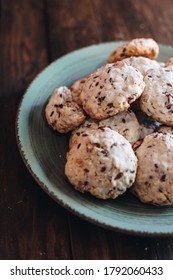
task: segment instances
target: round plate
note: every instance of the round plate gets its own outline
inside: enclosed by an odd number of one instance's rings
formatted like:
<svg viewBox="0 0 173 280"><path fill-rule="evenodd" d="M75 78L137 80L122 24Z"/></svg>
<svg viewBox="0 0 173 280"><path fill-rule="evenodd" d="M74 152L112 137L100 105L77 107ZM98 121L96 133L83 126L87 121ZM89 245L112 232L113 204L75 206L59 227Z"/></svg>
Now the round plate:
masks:
<svg viewBox="0 0 173 280"><path fill-rule="evenodd" d="M116 48L124 43L123 41L93 45L70 53L52 63L43 71L39 74L31 84L23 97L18 110L16 122L16 134L18 146L22 157L27 167L40 186L56 201L61 205L82 218L99 225L114 230L132 234L151 235L169 235L173 234L173 207L159 207L143 204L136 198L128 192L119 197L115 200L100 200L88 194L82 194L75 190L68 181L64 173L64 168L66 160L66 153L68 150L68 145L69 135L62 135L51 130L46 123L44 116L44 109L47 102L54 89L62 85L70 86L75 81L82 77L87 75L105 63L110 53ZM172 56L173 50L172 46L160 45L160 50L159 61L164 61Z"/></svg>

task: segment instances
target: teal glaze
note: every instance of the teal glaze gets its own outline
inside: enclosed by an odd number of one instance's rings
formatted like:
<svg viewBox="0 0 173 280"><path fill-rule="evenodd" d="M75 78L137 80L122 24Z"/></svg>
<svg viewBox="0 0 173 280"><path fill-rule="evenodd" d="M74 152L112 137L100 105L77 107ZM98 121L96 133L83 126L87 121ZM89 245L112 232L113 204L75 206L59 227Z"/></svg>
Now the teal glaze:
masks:
<svg viewBox="0 0 173 280"><path fill-rule="evenodd" d="M68 143L69 135L61 135L51 130L47 125L44 118L44 108L47 101L55 88L63 85L70 86L73 82L90 73L105 63L111 51L124 42L120 41L90 46L70 53L52 63L34 79L24 95L18 110L16 121L16 137L20 153L27 167L40 186L56 201L65 208L84 219L88 220L101 226L111 229L132 234L147 235L157 235L164 236L173 234L173 207L159 207L143 204L140 202L128 192L115 200L100 200L93 197L88 194L82 194L76 191L70 184L64 174L64 167L66 159L66 153L68 150ZM173 56L173 47L160 44L160 50L159 61L163 61Z"/></svg>

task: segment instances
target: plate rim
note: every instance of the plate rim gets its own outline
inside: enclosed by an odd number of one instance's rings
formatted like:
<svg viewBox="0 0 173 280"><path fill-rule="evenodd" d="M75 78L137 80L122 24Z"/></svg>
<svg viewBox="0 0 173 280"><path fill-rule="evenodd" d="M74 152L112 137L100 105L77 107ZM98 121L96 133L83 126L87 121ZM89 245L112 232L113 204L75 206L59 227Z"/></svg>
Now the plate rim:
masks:
<svg viewBox="0 0 173 280"><path fill-rule="evenodd" d="M43 73L47 71L48 68L57 63L66 57L70 56L78 52L79 51L86 51L92 47L99 47L103 45L118 44L116 43L122 44L128 41L126 40L117 40L119 41L104 42L106 43L102 42L97 44L93 44L82 48L77 49L64 55L59 58L56 59L50 63L41 70L29 84L26 89L22 96L18 106L16 115L15 124L15 135L18 148L20 154L24 163L28 170L31 175L37 183L46 193L52 199L57 203L70 212L75 215L91 223L101 227L107 229L118 232L131 235L146 236L144 237L151 236L166 237L173 236L173 230L172 232L160 231L161 232L138 230L126 229L114 226L112 226L103 222L98 221L98 220L86 215L79 212L74 209L68 204L63 201L59 197L49 190L49 189L45 184L37 175L34 171L32 167L28 162L27 155L25 155L21 141L20 134L20 130L19 126L20 116L22 109L22 105L27 94L29 94L30 89L33 83L37 82L37 81ZM158 43L160 47L161 46L173 48L173 46L165 44L162 44Z"/></svg>

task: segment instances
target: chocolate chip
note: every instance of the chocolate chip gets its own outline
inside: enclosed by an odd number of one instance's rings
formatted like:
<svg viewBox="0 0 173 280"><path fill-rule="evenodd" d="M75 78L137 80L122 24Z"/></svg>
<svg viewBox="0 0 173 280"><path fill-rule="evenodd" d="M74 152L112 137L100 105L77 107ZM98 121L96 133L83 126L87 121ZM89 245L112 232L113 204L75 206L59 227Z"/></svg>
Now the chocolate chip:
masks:
<svg viewBox="0 0 173 280"><path fill-rule="evenodd" d="M99 97L98 100L100 103L107 97L103 96L101 97Z"/></svg>
<svg viewBox="0 0 173 280"><path fill-rule="evenodd" d="M77 149L79 149L81 145L81 144L80 142L77 146Z"/></svg>
<svg viewBox="0 0 173 280"><path fill-rule="evenodd" d="M160 180L164 182L165 180L166 182L166 174L165 174L161 176Z"/></svg>
<svg viewBox="0 0 173 280"><path fill-rule="evenodd" d="M86 128L90 128L91 126L91 124L87 124L86 127Z"/></svg>
<svg viewBox="0 0 173 280"><path fill-rule="evenodd" d="M166 107L168 110L172 108L170 107L173 105L167 105Z"/></svg>
<svg viewBox="0 0 173 280"><path fill-rule="evenodd" d="M89 171L86 167L84 170L85 173L88 173Z"/></svg>
<svg viewBox="0 0 173 280"><path fill-rule="evenodd" d="M101 126L97 128L101 130L101 131L105 131L105 126Z"/></svg>
<svg viewBox="0 0 173 280"><path fill-rule="evenodd" d="M104 166L99 170L102 172L104 172L106 169L106 167Z"/></svg>
<svg viewBox="0 0 173 280"><path fill-rule="evenodd" d="M167 82L167 86L172 87L172 84L168 83Z"/></svg>
<svg viewBox="0 0 173 280"><path fill-rule="evenodd" d="M106 158L109 154L109 151L107 150L102 150L101 152Z"/></svg>
<svg viewBox="0 0 173 280"><path fill-rule="evenodd" d="M50 124L54 127L56 124L57 120L56 120Z"/></svg>
<svg viewBox="0 0 173 280"><path fill-rule="evenodd" d="M94 145L98 148L102 147L101 146L100 143L94 143Z"/></svg>
<svg viewBox="0 0 173 280"><path fill-rule="evenodd" d="M109 103L108 102L107 107L112 108L113 107L113 103Z"/></svg>
<svg viewBox="0 0 173 280"><path fill-rule="evenodd" d="M119 172L114 179L115 180L120 179L123 175L123 173L121 172Z"/></svg>
<svg viewBox="0 0 173 280"><path fill-rule="evenodd" d="M116 146L118 145L115 143L114 143L109 147L112 148Z"/></svg>

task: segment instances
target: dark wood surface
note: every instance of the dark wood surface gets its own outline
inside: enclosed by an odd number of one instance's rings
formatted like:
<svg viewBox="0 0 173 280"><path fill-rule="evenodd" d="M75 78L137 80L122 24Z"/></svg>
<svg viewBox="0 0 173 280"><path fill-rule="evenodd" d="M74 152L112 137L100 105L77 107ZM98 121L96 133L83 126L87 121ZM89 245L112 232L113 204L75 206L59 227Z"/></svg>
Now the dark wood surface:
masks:
<svg viewBox="0 0 173 280"><path fill-rule="evenodd" d="M1 34L0 43L0 259L173 259L173 237L145 237L133 236L115 232L96 226L73 215L53 201L37 184L27 170L20 156L15 139L15 117L20 100L28 85L41 70L52 61L73 50L96 43L117 40L124 40L139 37L151 37L159 42L173 45L173 0L160 1L156 0L147 0L143 1L135 0L41 0L37 1L33 0L0 0L1 15L0 30Z"/></svg>

